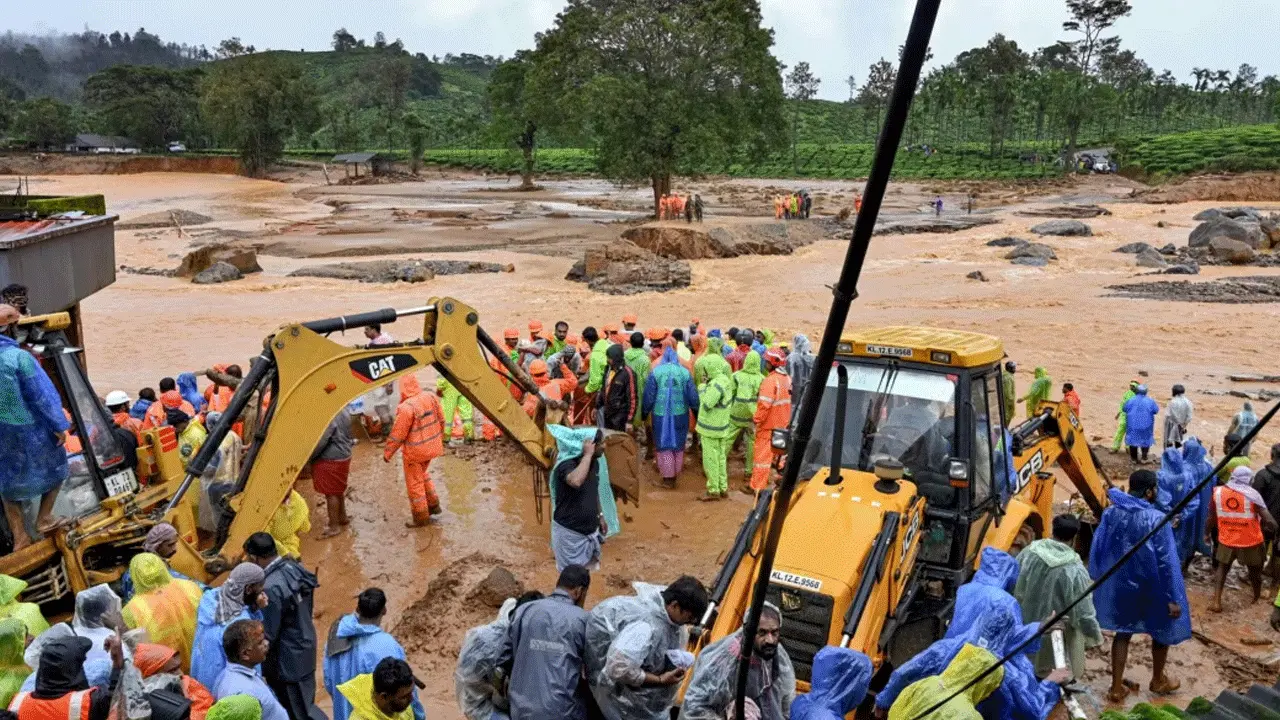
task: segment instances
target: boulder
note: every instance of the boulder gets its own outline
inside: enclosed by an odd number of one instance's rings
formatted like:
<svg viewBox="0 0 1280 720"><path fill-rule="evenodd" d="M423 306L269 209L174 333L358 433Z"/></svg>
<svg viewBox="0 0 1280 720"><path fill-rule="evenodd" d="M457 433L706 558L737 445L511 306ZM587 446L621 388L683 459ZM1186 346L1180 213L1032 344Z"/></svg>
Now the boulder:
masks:
<svg viewBox="0 0 1280 720"><path fill-rule="evenodd" d="M1170 243L1158 249L1158 252L1163 255L1178 255L1178 249L1174 244Z"/></svg>
<svg viewBox="0 0 1280 720"><path fill-rule="evenodd" d="M1199 265L1193 262L1171 265L1163 270L1163 274L1180 275L1197 275L1200 271Z"/></svg>
<svg viewBox="0 0 1280 720"><path fill-rule="evenodd" d="M1209 244L1209 250L1216 259L1233 264L1246 264L1252 262L1256 256L1254 249L1245 243L1228 237L1219 236L1213 238Z"/></svg>
<svg viewBox="0 0 1280 720"><path fill-rule="evenodd" d="M1280 214L1272 214L1259 220L1259 227L1262 234L1262 240L1258 249L1267 250L1280 248Z"/></svg>
<svg viewBox="0 0 1280 720"><path fill-rule="evenodd" d="M188 252L176 270L176 275L182 277L191 277L219 262L226 263L233 266L242 274L261 272L262 268L257 261L256 248L250 247L233 246L225 243L219 243L204 246Z"/></svg>
<svg viewBox="0 0 1280 720"><path fill-rule="evenodd" d="M467 599L476 600L491 608L500 608L506 599L520 596L526 591L523 585L507 567L499 566L491 570L489 574L474 587Z"/></svg>
<svg viewBox="0 0 1280 720"><path fill-rule="evenodd" d="M969 272L966 276L967 279L977 280L981 282L988 282L988 279L981 270Z"/></svg>
<svg viewBox="0 0 1280 720"><path fill-rule="evenodd" d="M1256 250L1262 243L1262 232L1260 224L1256 222L1242 222L1225 217L1217 217L1204 222L1191 232L1188 243L1190 247L1208 247L1213 239L1221 237L1227 238L1241 242Z"/></svg>
<svg viewBox="0 0 1280 720"><path fill-rule="evenodd" d="M627 295L653 291L663 291L690 286L691 282L691 267L687 261L661 257L626 240L619 240L609 244L589 249L585 252L583 260L573 266L566 278L573 281L586 282L591 290L610 294Z"/></svg>
<svg viewBox="0 0 1280 720"><path fill-rule="evenodd" d="M1028 244L1029 241L1023 239L1009 236L999 238L987 241L986 246L993 247L1016 247Z"/></svg>
<svg viewBox="0 0 1280 720"><path fill-rule="evenodd" d="M1262 217L1261 213L1255 208L1251 207L1223 207L1221 208L1211 208L1200 212L1193 217L1194 220L1202 222L1217 218L1223 217L1233 219L1249 218L1258 219Z"/></svg>
<svg viewBox="0 0 1280 720"><path fill-rule="evenodd" d="M952 233L992 224L998 223L1000 219L985 215L967 215L952 217L939 217L931 215L930 216L886 223L877 225L873 234L880 235L929 233Z"/></svg>
<svg viewBox="0 0 1280 720"><path fill-rule="evenodd" d="M194 284L216 284L240 279L244 277L239 269L228 263L219 261L198 273L191 279Z"/></svg>
<svg viewBox="0 0 1280 720"><path fill-rule="evenodd" d="M1078 220L1052 220L1033 226L1030 231L1039 235L1066 236L1092 236L1091 228L1086 224Z"/></svg>
<svg viewBox="0 0 1280 720"><path fill-rule="evenodd" d="M1048 263L1048 259L1041 257L1022 256L1012 260L1012 264L1017 265L1040 267L1045 267Z"/></svg>
<svg viewBox="0 0 1280 720"><path fill-rule="evenodd" d="M1057 260L1056 254L1050 246L1040 243L1029 243L1015 248L1005 255L1005 259L1012 260L1016 260L1022 258L1040 258L1046 260Z"/></svg>
<svg viewBox="0 0 1280 720"><path fill-rule="evenodd" d="M1169 266L1164 257L1153 249L1149 247L1136 254L1135 262L1138 267L1161 269Z"/></svg>
<svg viewBox="0 0 1280 720"><path fill-rule="evenodd" d="M1115 249L1113 252L1131 254L1138 254L1148 250L1152 250L1151 246L1144 242L1134 242L1122 246Z"/></svg>

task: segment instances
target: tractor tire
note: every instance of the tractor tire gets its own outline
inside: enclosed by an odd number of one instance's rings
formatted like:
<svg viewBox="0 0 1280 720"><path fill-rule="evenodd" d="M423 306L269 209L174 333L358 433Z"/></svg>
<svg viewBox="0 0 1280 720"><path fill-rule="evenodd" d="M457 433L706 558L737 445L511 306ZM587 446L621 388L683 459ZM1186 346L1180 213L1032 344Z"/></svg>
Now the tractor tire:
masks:
<svg viewBox="0 0 1280 720"><path fill-rule="evenodd" d="M1024 548L1037 539L1037 535L1035 527L1029 521L1025 521L1021 526L1010 548L1009 552L1012 556L1016 557Z"/></svg>

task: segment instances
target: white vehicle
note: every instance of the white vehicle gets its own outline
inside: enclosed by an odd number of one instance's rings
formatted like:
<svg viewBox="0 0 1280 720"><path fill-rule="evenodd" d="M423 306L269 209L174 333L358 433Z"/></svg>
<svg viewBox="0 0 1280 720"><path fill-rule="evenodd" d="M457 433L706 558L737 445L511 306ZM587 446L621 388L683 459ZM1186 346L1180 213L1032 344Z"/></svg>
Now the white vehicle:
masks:
<svg viewBox="0 0 1280 720"><path fill-rule="evenodd" d="M173 153L183 153L187 151L187 147L181 142L173 142L168 145L168 152Z"/></svg>

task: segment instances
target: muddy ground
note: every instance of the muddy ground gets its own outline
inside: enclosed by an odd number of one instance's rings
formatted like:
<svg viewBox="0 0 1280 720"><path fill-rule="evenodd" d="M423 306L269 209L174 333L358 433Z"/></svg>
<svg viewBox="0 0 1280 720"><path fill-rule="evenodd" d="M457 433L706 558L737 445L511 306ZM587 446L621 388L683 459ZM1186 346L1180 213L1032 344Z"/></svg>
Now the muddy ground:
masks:
<svg viewBox="0 0 1280 720"><path fill-rule="evenodd" d="M637 311L641 326L681 326L697 315L708 326L761 326L818 336L846 247L840 240L819 240L785 256L692 260L692 283L679 291L620 297L599 294L563 278L589 245L608 243L641 221L650 197L647 188L619 188L598 180L546 181L537 192L514 192L515 181L434 172L422 183L329 187L317 172L291 170L287 184L225 175L32 176L33 193L105 193L110 211L151 226L161 212L200 213L211 221L189 228L176 225L117 231L117 264L173 269L191 248L216 241L259 245L262 271L228 284L198 287L181 278L129 273L83 303L89 371L100 392L154 386L159 377L252 357L268 332L283 323L391 307L415 307L431 296L453 295L475 306L490 334L536 319L598 326ZM1213 304L1116 296L1110 285L1148 282L1131 257L1111 250L1128 242L1185 245L1194 214L1216 202L1146 203L1128 197L1141 187L1120 177L1046 186L983 184L965 187L894 183L886 200L885 220L920 218L935 193L943 192L948 216L958 215L971 188L995 224L954 233L878 236L872 244L848 327L894 324L936 325L997 334L1020 365L1019 388L1025 389L1034 366L1045 365L1057 385L1072 381L1083 398L1083 419L1093 442L1109 441L1120 396L1129 378L1142 374L1163 406L1173 383L1185 384L1197 408L1191 431L1217 446L1240 399L1198 392L1236 389L1228 374L1276 375L1273 345L1280 304ZM490 618L495 611L466 596L497 558L528 586L548 590L554 582L547 527L534 519L531 472L514 451L478 445L451 452L431 468L447 510L438 525L406 531L402 473L364 440L357 446L350 491L351 530L333 539L304 541L304 559L321 577L316 620L321 635L367 585L383 586L392 601L387 626L405 628L413 662L428 680L427 703L433 718L459 717L452 698L452 659L465 628ZM703 481L700 469L690 467L676 491L647 490L640 508L625 507L623 535L608 543L590 602L625 591L632 580L666 582L682 571L709 581L749 505L745 494L712 505L694 502ZM1274 660L1275 647L1241 644L1247 632L1272 641L1262 605L1246 609L1243 589L1229 593L1227 616L1207 616L1203 588L1192 587L1196 629L1212 642L1191 641L1173 652L1174 669L1186 683L1175 703L1252 680L1261 671L1218 645ZM699 191L708 205L708 227L772 221L772 194L806 185L814 192L816 216L835 215L862 187L850 182L733 181L677 184L678 191ZM335 257L365 260L463 260L515 265L511 273L443 275L413 285L290 276L296 270L335 262ZM1036 238L1028 230L1041 219L1015 214L1061 203L1099 203L1113 214L1087 220L1093 237ZM986 242L1005 235L1045 242L1058 257L1043 268L1013 265ZM1273 269L1206 267L1197 282L1245 276L1280 277ZM1144 646L1136 645L1132 677L1145 685ZM401 340L414 337L420 329L406 321L386 328ZM1270 427L1254 445L1256 461L1280 432ZM1104 660L1093 659L1095 697L1102 697ZM325 518L308 489L316 536ZM1236 198L1267 208L1266 197ZM428 602L418 603L447 568ZM987 282L965 278L979 270Z"/></svg>

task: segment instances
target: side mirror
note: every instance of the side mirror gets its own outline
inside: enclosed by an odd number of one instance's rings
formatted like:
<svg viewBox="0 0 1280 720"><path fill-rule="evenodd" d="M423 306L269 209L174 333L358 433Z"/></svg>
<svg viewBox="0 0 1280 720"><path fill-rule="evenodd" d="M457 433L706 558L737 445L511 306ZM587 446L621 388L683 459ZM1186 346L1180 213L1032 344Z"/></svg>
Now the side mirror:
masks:
<svg viewBox="0 0 1280 720"><path fill-rule="evenodd" d="M771 446L775 449L785 451L789 449L791 438L791 431L785 428L774 429L771 433Z"/></svg>

